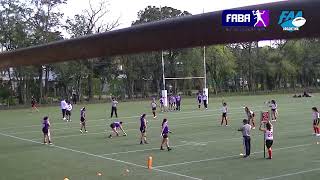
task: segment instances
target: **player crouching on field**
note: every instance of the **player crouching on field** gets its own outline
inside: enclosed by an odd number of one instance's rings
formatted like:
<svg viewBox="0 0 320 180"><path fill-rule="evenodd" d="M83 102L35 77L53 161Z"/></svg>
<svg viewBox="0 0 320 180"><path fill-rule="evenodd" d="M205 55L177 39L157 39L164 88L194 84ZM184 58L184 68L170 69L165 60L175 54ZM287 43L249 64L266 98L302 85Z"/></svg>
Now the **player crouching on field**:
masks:
<svg viewBox="0 0 320 180"><path fill-rule="evenodd" d="M50 122L48 117L46 115L43 119L42 124L42 130L44 137L43 143L46 144L50 143L49 144L51 145L52 144L51 140L50 127Z"/></svg>
<svg viewBox="0 0 320 180"><path fill-rule="evenodd" d="M268 155L269 155L268 159L272 159L272 148L271 148L273 144L273 128L271 123L269 122L266 123L266 128L261 128L262 124L260 124L260 126L259 130L264 132L265 134L265 144L268 150Z"/></svg>
<svg viewBox="0 0 320 180"><path fill-rule="evenodd" d="M252 128L254 131L255 127L255 115L253 111L252 111L247 107L245 107L245 111L248 118L249 124L252 124Z"/></svg>
<svg viewBox="0 0 320 180"><path fill-rule="evenodd" d="M172 150L169 146L169 139L168 134L171 133L168 126L168 121L166 118L164 120L163 118L162 127L161 135L160 136L162 137L162 141L161 145L160 150L164 150L163 145L165 144L167 148L168 151Z"/></svg>
<svg viewBox="0 0 320 180"><path fill-rule="evenodd" d="M116 135L117 136L119 136L119 134L117 130L120 129L123 133L124 135L122 136L127 136L127 135L122 126L123 122L122 121L118 122L120 121L116 121L112 123L111 122L110 126L112 130ZM112 132L109 136L109 138L112 138Z"/></svg>
<svg viewBox="0 0 320 180"><path fill-rule="evenodd" d="M313 135L320 136L320 132L319 123L320 115L317 108L315 107L312 108L313 114L312 112L313 123L313 127L314 131Z"/></svg>

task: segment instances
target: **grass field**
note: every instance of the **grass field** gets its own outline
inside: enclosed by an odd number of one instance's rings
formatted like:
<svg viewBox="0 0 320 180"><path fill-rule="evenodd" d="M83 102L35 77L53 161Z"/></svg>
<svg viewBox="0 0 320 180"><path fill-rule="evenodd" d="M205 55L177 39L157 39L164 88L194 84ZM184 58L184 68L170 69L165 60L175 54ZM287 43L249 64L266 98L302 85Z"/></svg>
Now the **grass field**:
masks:
<svg viewBox="0 0 320 180"><path fill-rule="evenodd" d="M1 111L0 116L1 121L0 134L0 180L61 180L67 177L71 180L138 180L147 179L158 180L163 179L172 180L189 179L222 180L281 179L295 180L302 179L319 179L320 173L320 144L316 145L317 139L312 134L311 106L319 106L320 97L316 93L314 98L293 99L290 95L255 96L225 97L229 109L230 127L220 127L220 118L221 98L210 99L209 110L197 110L195 99L183 99L182 112L172 112L160 114L156 120L152 118L149 106L150 102L136 102L120 103L118 110L120 117L128 134L127 137L116 137L108 140L106 130L111 122L109 118L110 104L101 104L87 105L88 134L79 134L79 111L82 105L76 105L73 111L73 122L68 123L61 120L59 107L40 108L40 113L31 113L30 109ZM242 119L246 117L242 107L244 103L252 108L260 118L260 111L270 109L263 103L271 99L276 99L279 107L279 120L274 125L275 137L273 159L267 160L263 158L263 134L257 130L252 131L252 156L245 160L238 155L243 151L241 133L235 130L240 127ZM169 125L174 133L169 135L173 151L159 151L160 141L160 125L163 117L168 117ZM139 145L139 114L147 112L149 122L148 137L151 144L145 145ZM46 115L50 115L52 126L52 136L54 145L43 145L40 120ZM147 170L146 163L148 156L153 156L153 170ZM101 172L102 176L97 176L97 172Z"/></svg>

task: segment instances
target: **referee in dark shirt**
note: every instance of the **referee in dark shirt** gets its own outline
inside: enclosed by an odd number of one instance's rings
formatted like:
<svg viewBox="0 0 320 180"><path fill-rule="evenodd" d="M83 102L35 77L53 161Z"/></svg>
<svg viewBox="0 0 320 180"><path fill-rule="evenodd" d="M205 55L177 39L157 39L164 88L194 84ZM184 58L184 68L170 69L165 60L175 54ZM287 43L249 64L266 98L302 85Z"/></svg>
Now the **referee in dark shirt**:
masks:
<svg viewBox="0 0 320 180"><path fill-rule="evenodd" d="M245 149L245 153L246 153L244 157L245 158L246 158L250 156L251 144L251 139L250 137L251 125L247 123L250 122L246 119L244 119L243 122L244 125L240 128L239 127L238 131L241 131L243 136L243 144Z"/></svg>

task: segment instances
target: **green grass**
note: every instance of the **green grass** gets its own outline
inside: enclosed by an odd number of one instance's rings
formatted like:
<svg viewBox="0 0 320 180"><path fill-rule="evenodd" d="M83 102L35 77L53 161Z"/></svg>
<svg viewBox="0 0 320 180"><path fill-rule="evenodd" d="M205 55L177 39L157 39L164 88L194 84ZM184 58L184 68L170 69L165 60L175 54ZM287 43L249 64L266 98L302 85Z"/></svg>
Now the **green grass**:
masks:
<svg viewBox="0 0 320 180"><path fill-rule="evenodd" d="M73 109L73 122L67 123L61 120L59 107L52 107L40 108L40 113L31 113L29 109L1 111L0 144L0 180L31 180L35 179L48 180L58 180L67 177L71 180L133 180L150 179L155 180L166 179L170 180L183 179L229 180L234 179L246 180L267 178L296 180L301 179L318 179L320 172L320 162L319 151L320 145L316 144L317 139L311 136L311 106L317 106L320 99L317 95L312 98L293 99L290 95L251 96L228 97L224 98L230 110L229 116L231 127L220 127L219 123L220 119L221 98L210 99L209 110L197 110L195 99L183 99L182 111L159 114L158 119L151 118L149 102L134 102L120 103L119 108L120 119L124 121L128 136L108 139L106 130L109 126L111 119L105 120L110 110L110 104L102 104L86 105L88 122L88 134L79 134L79 114L80 104ZM245 115L242 108L243 104L250 106L260 118L260 111L270 109L264 105L265 100L276 99L278 103L280 116L275 125L274 159L270 160L263 159L263 134L257 130L252 131L252 156L248 159L242 159L239 155L242 151L242 141L240 133L236 131ZM162 117L167 117L169 121L169 126L174 133L170 135L170 142L173 147L173 152L159 151L160 137L160 126ZM50 115L52 126L52 137L54 142L52 146L40 144L42 140L42 135L40 125L41 118L46 115ZM139 145L139 120L138 116L145 111L148 115L149 124L148 137L151 144L145 145ZM150 171L146 169L146 161L148 156L152 156L154 169ZM102 176L98 177L96 172L101 172ZM126 173L127 168L130 172Z"/></svg>

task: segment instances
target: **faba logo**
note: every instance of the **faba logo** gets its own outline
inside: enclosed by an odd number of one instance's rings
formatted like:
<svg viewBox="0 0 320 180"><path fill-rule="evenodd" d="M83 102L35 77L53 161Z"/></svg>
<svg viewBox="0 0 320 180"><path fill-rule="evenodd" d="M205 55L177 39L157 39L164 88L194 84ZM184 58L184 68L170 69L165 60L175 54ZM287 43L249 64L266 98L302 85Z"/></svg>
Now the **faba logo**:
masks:
<svg viewBox="0 0 320 180"><path fill-rule="evenodd" d="M306 19L303 16L303 12L301 11L282 11L280 16L279 19L278 24L282 27L284 31L290 31L288 32L298 31L300 27L301 27L306 23Z"/></svg>
<svg viewBox="0 0 320 180"><path fill-rule="evenodd" d="M222 13L222 25L225 26L235 26L254 27L267 27L269 24L269 10L224 10Z"/></svg>

